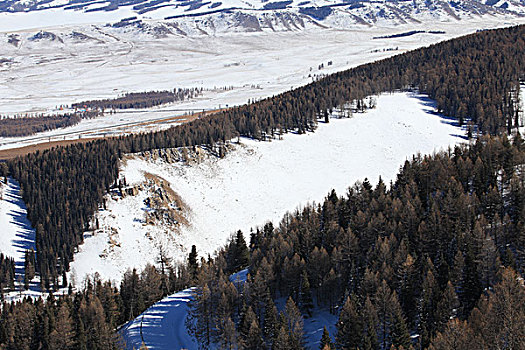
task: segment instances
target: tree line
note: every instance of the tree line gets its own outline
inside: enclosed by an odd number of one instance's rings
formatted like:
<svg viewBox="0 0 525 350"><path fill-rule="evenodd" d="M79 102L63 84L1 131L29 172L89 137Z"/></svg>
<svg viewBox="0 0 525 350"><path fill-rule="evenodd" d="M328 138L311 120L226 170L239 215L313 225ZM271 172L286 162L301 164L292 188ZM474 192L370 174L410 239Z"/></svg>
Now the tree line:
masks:
<svg viewBox="0 0 525 350"><path fill-rule="evenodd" d="M169 103L180 101L182 101L196 97L202 93L202 89L194 88L176 88L172 90L154 91L127 93L123 96L117 98L111 99L92 100L80 102L72 104L72 108L79 109L83 109L88 108L92 109L105 110L140 108L147 108Z"/></svg>
<svg viewBox="0 0 525 350"><path fill-rule="evenodd" d="M12 118L10 117L0 118L0 137L16 137L27 136L42 132L75 125L79 123L82 119L98 117L100 113L96 111L85 111L83 112L79 112L59 114L47 115L41 114L41 115L17 117Z"/></svg>
<svg viewBox="0 0 525 350"><path fill-rule="evenodd" d="M83 243L83 232L89 229L93 214L103 202L103 196L117 179L119 160L123 154L147 151L152 149L201 145L216 147L237 136L245 136L263 140L292 131L300 133L315 130L319 118L329 122L328 114L336 109L363 110L368 107L366 97L380 92L401 89L418 89L436 100L439 111L457 119L461 125L468 117L479 126L479 130L487 134L506 132L508 128L519 124L516 90L520 80L524 78L524 61L519 59L525 52L525 25L481 32L396 56L331 75L300 88L254 103L229 109L164 131L131 135L56 148L14 159L8 162L8 172L20 182L24 201L28 209L28 217L36 231L37 262L36 267L44 288L57 288L64 282L59 279L67 269L79 244Z"/></svg>
<svg viewBox="0 0 525 350"><path fill-rule="evenodd" d="M525 265L525 181L523 174L525 159L525 145L519 133L511 143L507 138L484 137L469 146L460 146L432 156L417 156L403 165L394 183L387 187L381 180L374 188L367 180L354 184L342 197L332 191L322 203L309 205L285 216L277 226L270 223L251 232L249 250L238 233L214 260L204 263L197 278L198 286L190 324L203 349L215 344L228 349L304 349L304 326L315 307L327 309L338 317L335 343L325 334L321 349L517 349L525 347L525 289L523 285ZM249 274L246 283L239 285L227 277L242 268L248 268ZM285 300L285 307L277 308Z"/></svg>

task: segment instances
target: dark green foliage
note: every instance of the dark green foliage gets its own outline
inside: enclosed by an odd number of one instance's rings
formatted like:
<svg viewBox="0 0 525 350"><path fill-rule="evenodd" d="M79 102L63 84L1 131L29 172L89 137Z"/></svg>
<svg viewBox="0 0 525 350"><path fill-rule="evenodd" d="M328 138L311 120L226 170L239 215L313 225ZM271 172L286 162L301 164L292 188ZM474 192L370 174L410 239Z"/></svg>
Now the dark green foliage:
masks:
<svg viewBox="0 0 525 350"><path fill-rule="evenodd" d="M25 254L24 265L24 286L26 290L29 288L29 284L31 280L35 277L35 254L33 250L26 250Z"/></svg>
<svg viewBox="0 0 525 350"><path fill-rule="evenodd" d="M188 89L182 89L180 88L168 91L153 91L132 93L128 93L121 97L113 99L97 100L85 101L72 104L72 108L78 109L89 108L102 110L109 109L115 109L146 108L174 102L192 98L199 95L202 91L196 88Z"/></svg>
<svg viewBox="0 0 525 350"><path fill-rule="evenodd" d="M227 270L228 272L233 273L238 271L248 266L249 262L249 250L246 243L244 236L241 230L238 230L234 238L230 242L227 253L226 257L227 265L228 263Z"/></svg>
<svg viewBox="0 0 525 350"><path fill-rule="evenodd" d="M333 350L334 348L334 344L333 346L332 340L326 327L326 325L323 329L323 333L321 338L320 343L319 349L322 350Z"/></svg>
<svg viewBox="0 0 525 350"><path fill-rule="evenodd" d="M14 289L15 275L15 263L13 258L6 257L0 252L0 293L2 297L5 290L9 291Z"/></svg>
<svg viewBox="0 0 525 350"><path fill-rule="evenodd" d="M299 292L300 302L300 306L303 312L311 318L311 312L314 307L311 292L310 285L307 273L305 270L301 276L300 294Z"/></svg>
<svg viewBox="0 0 525 350"><path fill-rule="evenodd" d="M195 245L192 245L191 250L188 257L188 268L190 272L192 279L195 279L198 268L198 263L197 259L198 257L196 247Z"/></svg>

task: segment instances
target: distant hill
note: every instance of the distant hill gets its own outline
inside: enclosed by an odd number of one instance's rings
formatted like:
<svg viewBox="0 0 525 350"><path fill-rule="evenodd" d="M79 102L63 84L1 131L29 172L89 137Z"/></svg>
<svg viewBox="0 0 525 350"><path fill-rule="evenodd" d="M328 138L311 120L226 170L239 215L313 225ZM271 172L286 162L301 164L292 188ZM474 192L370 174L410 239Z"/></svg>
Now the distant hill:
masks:
<svg viewBox="0 0 525 350"><path fill-rule="evenodd" d="M16 13L41 11L43 17L52 16L56 18L62 14L67 17L77 17L81 14L89 14L90 18L99 18L120 27L141 25L144 20L170 20L188 17L202 17L206 19L201 25L232 30L243 27L243 31L279 30L283 28L294 29L301 29L309 24L332 27L345 27L357 24L365 25L418 23L438 20L442 21L457 20L485 15L496 15L518 17L525 16L525 0L462 0L454 1L396 0L386 1L326 0L290 0L282 1L260 0L87 0L8 0L0 2L0 13Z"/></svg>

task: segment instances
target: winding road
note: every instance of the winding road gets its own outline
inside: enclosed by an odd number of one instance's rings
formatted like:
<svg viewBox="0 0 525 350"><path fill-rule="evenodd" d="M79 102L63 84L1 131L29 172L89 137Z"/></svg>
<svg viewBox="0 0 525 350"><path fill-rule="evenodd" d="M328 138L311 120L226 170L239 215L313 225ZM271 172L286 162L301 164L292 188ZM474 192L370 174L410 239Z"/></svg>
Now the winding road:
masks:
<svg viewBox="0 0 525 350"><path fill-rule="evenodd" d="M140 316L123 327L120 332L127 350L139 349L143 342L149 350L174 350L185 349L189 350L198 349L198 345L190 334L188 334L185 323L189 308L189 303L192 299L193 289L190 288L166 297L149 308Z"/></svg>

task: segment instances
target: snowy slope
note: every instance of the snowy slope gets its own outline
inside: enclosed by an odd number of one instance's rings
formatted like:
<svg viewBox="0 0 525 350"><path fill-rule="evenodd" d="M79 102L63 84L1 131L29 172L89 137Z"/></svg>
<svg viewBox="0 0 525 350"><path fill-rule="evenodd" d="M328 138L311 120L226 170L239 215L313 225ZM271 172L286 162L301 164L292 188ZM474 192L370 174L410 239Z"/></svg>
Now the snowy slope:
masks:
<svg viewBox="0 0 525 350"><path fill-rule="evenodd" d="M433 104L422 96L404 93L379 96L376 109L349 119L332 119L329 124L321 123L315 133L300 135L288 134L281 141L261 142L246 139L223 159L209 157L191 165L177 161L170 162L154 157L137 157L128 159L121 169L121 174L130 185L144 187L144 191L124 198L108 199L108 210L97 213L101 228L94 237L87 237L70 267L79 282L86 274L98 271L103 278L119 280L123 272L132 267L142 268L148 261L155 261L161 246L176 262L186 257L192 244L196 244L198 252L203 255L213 252L222 245L235 230L240 229L246 234L256 225L262 225L268 220L279 221L286 212L311 201L321 201L333 187L340 195L354 182L368 177L374 183L381 175L386 182L391 181L406 158L417 152L429 153L462 141L463 130L451 125L449 121L429 112ZM144 170L163 178L185 203L184 216L191 225L179 224L175 226L147 225L145 216L149 209L144 200L148 195Z"/></svg>
<svg viewBox="0 0 525 350"><path fill-rule="evenodd" d="M144 342L149 350L156 350L179 349L195 350L199 348L194 339L189 335L185 325L185 321L188 310L188 304L192 298L192 289L187 289L165 298L155 304L134 320L130 322L120 330L123 342L124 348L128 350L139 349Z"/></svg>
<svg viewBox="0 0 525 350"><path fill-rule="evenodd" d="M17 275L23 274L25 251L32 249L36 251L35 242L35 232L26 216L27 210L20 194L20 187L17 181L8 177L8 184L0 184L0 252L15 259Z"/></svg>

